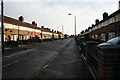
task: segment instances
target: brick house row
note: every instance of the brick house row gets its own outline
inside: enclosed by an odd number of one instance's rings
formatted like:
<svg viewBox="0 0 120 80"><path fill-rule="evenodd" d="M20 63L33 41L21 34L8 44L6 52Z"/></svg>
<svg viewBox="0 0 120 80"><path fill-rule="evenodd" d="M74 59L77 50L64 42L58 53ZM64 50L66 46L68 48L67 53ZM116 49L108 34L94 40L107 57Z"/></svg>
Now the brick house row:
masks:
<svg viewBox="0 0 120 80"><path fill-rule="evenodd" d="M94 39L98 39L104 41L106 41L114 37L119 36L120 36L120 9L116 11L115 12L108 16L108 13L104 12L106 13L103 13L103 20L99 21L98 19L95 20L95 24L92 24L92 27L88 27L88 29L87 29L83 31L82 31L80 35L82 36L86 36L85 37L90 39L90 38Z"/></svg>
<svg viewBox="0 0 120 80"><path fill-rule="evenodd" d="M41 26L41 28L36 25L38 24L34 21L30 24L31 23L24 22L24 19L21 15L18 20L14 19L10 17L4 16L4 41L7 42L11 40L12 41L17 41L19 35L19 40L27 40L33 37L38 37L42 39L49 39L54 37L55 38L63 38L63 34L61 32L57 31L51 30L48 28L44 28L44 26Z"/></svg>
<svg viewBox="0 0 120 80"><path fill-rule="evenodd" d="M85 52L87 53L83 53L86 60L86 61L90 67L92 71L93 72L96 79L97 80L120 80L120 53L119 55L120 51L120 46L98 46L99 42L99 39L101 44L101 41L106 41L110 39L115 37L120 36L120 7L119 9L110 15L109 16L107 12L103 13L103 20L99 21L98 19L95 20L95 24L92 24L92 27L87 27L89 28L81 32L80 36L82 36L86 38L86 40L84 42L86 43L85 47L86 45ZM98 41L92 41L88 39L96 40ZM81 46L81 50L83 47L84 46ZM119 2L120 4L120 1Z"/></svg>

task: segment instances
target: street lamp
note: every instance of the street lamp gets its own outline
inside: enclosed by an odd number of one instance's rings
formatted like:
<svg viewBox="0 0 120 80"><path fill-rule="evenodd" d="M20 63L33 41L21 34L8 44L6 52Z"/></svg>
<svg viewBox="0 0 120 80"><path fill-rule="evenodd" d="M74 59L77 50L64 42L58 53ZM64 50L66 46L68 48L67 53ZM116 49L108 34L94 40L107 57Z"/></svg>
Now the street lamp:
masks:
<svg viewBox="0 0 120 80"><path fill-rule="evenodd" d="M76 15L70 14L70 13L67 15L73 15L74 16L74 20L75 28L75 40L76 38Z"/></svg>

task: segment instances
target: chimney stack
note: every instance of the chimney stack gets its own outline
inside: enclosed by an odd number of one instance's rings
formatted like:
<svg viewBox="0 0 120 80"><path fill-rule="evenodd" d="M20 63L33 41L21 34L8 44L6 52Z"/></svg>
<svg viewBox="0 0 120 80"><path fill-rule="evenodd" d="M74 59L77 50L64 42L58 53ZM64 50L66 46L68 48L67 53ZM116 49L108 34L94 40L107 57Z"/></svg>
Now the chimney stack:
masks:
<svg viewBox="0 0 120 80"><path fill-rule="evenodd" d="M108 17L108 13L104 12L103 15L103 20L106 20Z"/></svg>
<svg viewBox="0 0 120 80"><path fill-rule="evenodd" d="M52 31L53 32L54 32L53 28Z"/></svg>
<svg viewBox="0 0 120 80"><path fill-rule="evenodd" d="M95 22L95 24L98 24L99 23L99 19L96 19Z"/></svg>
<svg viewBox="0 0 120 80"><path fill-rule="evenodd" d="M96 25L92 24L92 28L93 27Z"/></svg>
<svg viewBox="0 0 120 80"><path fill-rule="evenodd" d="M36 24L34 20L32 23L32 25L35 25Z"/></svg>
<svg viewBox="0 0 120 80"><path fill-rule="evenodd" d="M19 21L24 22L24 20L23 16L20 16L19 19Z"/></svg>
<svg viewBox="0 0 120 80"><path fill-rule="evenodd" d="M42 29L44 29L44 26L41 26Z"/></svg>
<svg viewBox="0 0 120 80"><path fill-rule="evenodd" d="M37 23L35 23L35 26L37 26Z"/></svg>

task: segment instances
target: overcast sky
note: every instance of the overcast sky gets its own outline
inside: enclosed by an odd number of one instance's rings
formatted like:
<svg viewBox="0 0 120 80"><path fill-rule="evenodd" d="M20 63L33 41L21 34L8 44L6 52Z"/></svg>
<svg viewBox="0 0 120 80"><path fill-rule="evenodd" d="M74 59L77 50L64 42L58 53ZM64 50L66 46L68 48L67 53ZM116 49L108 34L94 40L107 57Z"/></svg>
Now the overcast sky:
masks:
<svg viewBox="0 0 120 80"><path fill-rule="evenodd" d="M102 15L104 12L108 12L109 15L117 10L118 10L118 1L120 0L5 0L4 5L4 13L5 15L13 18L18 19L19 16L23 16L25 21L25 22L32 23L32 21L36 21L39 27L42 26L48 27L48 28L60 31L62 31L62 24L64 27L64 35L65 33L70 34L74 34L74 15L76 15L77 19L77 34L78 34L83 30L87 29L90 26L95 23L95 19L103 20L102 19ZM69 13L74 14L72 15L68 15Z"/></svg>

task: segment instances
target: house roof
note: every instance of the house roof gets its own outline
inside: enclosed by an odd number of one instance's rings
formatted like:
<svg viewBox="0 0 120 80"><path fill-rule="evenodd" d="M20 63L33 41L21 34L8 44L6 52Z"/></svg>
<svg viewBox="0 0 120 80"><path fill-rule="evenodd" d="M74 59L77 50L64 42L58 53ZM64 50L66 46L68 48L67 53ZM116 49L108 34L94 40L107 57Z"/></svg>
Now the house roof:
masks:
<svg viewBox="0 0 120 80"><path fill-rule="evenodd" d="M40 29L40 30L42 29L36 26L26 22L22 22L13 18L5 16L4 17L3 20L4 18L4 23L8 23L16 25L23 26L35 29Z"/></svg>
<svg viewBox="0 0 120 80"><path fill-rule="evenodd" d="M4 23L8 23L20 26L22 26L35 29L41 30L47 32L55 33L57 32L52 32L52 31L45 29L43 29L32 24L26 22L22 22L16 19L10 17L4 16L3 20L4 18Z"/></svg>
<svg viewBox="0 0 120 80"><path fill-rule="evenodd" d="M94 23L91 28L92 28L100 24L101 23L102 23L107 20L117 15L118 14L120 14L120 9L116 11L115 12L108 16L109 17L104 20L101 20L99 23L94 25Z"/></svg>
<svg viewBox="0 0 120 80"><path fill-rule="evenodd" d="M105 21L113 17L118 14L120 14L120 9L116 11L110 15L109 15L107 19L103 20L102 20L97 24L96 24L93 26L99 25L99 24L104 22Z"/></svg>

